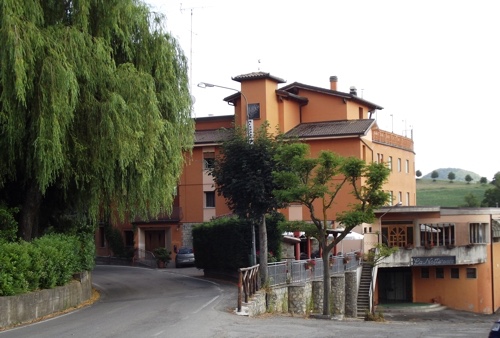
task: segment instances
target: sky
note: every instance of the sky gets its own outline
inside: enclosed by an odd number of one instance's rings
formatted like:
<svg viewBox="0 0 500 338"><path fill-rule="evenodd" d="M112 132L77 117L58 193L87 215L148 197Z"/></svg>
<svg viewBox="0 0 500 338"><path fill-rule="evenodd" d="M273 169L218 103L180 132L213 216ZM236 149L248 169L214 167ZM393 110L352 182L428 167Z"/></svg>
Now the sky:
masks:
<svg viewBox="0 0 500 338"><path fill-rule="evenodd" d="M338 76L338 91L349 92L350 86L356 86L359 96L384 108L376 113L377 123L381 129L413 138L416 155L415 166L424 175L439 168L457 168L471 171L490 180L500 170L499 133L500 111L498 101L500 94L500 0L465 1L461 0L341 0L315 0L303 1L269 0L240 1L220 0L186 0L181 2L166 0L144 0L153 10L166 15L166 28L179 42L188 60L191 92L195 100L193 117L231 115L234 109L222 100L235 92L227 89L196 87L201 81L240 90L240 83L233 81L232 77L256 71L268 72L287 81L282 86L295 82L330 89L329 77Z"/></svg>

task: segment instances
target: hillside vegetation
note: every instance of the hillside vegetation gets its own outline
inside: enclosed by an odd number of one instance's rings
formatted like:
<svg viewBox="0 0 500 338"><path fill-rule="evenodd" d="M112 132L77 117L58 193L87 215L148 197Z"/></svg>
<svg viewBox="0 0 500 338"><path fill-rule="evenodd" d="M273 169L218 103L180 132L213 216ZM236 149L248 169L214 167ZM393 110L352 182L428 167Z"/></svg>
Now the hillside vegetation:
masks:
<svg viewBox="0 0 500 338"><path fill-rule="evenodd" d="M465 196L471 193L474 195L479 203L483 200L485 191L493 186L490 184L481 184L477 182L480 180L475 180L468 184L466 182L460 181L438 180L434 181L431 179L417 179L417 206L431 206L454 207L464 206L465 202ZM452 171L456 174L458 172Z"/></svg>
<svg viewBox="0 0 500 338"><path fill-rule="evenodd" d="M465 179L466 175L470 175L473 180L471 183L475 182L477 183L479 182L481 177L477 174L473 172L467 170L456 168L440 168L435 170L439 175L436 179L436 181L441 180L449 181L448 179L448 175L451 171L455 174L455 178L454 181L460 181L465 182ZM421 179L432 179L431 174L432 176L432 171L422 176Z"/></svg>

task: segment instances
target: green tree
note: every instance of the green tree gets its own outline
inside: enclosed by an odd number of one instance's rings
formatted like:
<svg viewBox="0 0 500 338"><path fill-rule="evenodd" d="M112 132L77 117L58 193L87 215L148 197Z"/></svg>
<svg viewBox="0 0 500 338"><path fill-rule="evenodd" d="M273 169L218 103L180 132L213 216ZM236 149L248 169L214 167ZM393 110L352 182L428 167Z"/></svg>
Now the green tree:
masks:
<svg viewBox="0 0 500 338"><path fill-rule="evenodd" d="M417 170L416 173L416 177L419 178L422 176L422 172L419 170Z"/></svg>
<svg viewBox="0 0 500 338"><path fill-rule="evenodd" d="M468 173L465 177L465 182L466 180L467 184L470 184L471 181L473 181L473 179L471 175L469 174Z"/></svg>
<svg viewBox="0 0 500 338"><path fill-rule="evenodd" d="M493 187L485 191L483 200L481 204L482 206L487 207L498 207L500 204L500 172L497 172L494 177L492 181L489 183L491 183Z"/></svg>
<svg viewBox="0 0 500 338"><path fill-rule="evenodd" d="M450 183L453 183L453 181L456 177L455 173L451 172L449 172L448 177L448 178L450 181Z"/></svg>
<svg viewBox="0 0 500 338"><path fill-rule="evenodd" d="M174 190L183 167L185 151L190 151L193 143L193 123L190 116L192 103L189 91L186 59L176 40L165 31L164 18L150 11L143 3L133 0L27 1L3 0L0 9L0 126L0 195L7 196L10 206L21 206L19 222L21 236L27 241L36 235L36 224L49 220L51 208L96 220L101 212L113 207L122 218L127 211L132 216L154 214L171 208ZM55 206L54 200L65 202Z"/></svg>
<svg viewBox="0 0 500 338"><path fill-rule="evenodd" d="M309 157L309 145L302 143L284 144L280 147L277 156L281 168L273 174L278 185L283 187L275 191L276 196L287 203L294 202L300 203L308 208L311 220L315 227L313 235L318 241L324 256L323 261L324 278L323 315L329 315L330 309L330 283L326 282L330 280L330 274L328 256L331 250L356 226L364 222L370 223L375 219L374 210L387 202L389 195L381 189L391 171L383 163L366 164L363 160L351 157L346 158L329 151L321 151L316 159ZM334 202L338 194L344 187L348 187L358 202L346 211L337 213L337 219L345 228L343 232L332 241L328 240L328 231L330 224L327 219L327 211L334 206ZM321 209L317 211L315 207L316 201L320 202Z"/></svg>
<svg viewBox="0 0 500 338"><path fill-rule="evenodd" d="M439 175L438 171L434 170L433 170L431 174L431 177L435 183L436 179L440 176Z"/></svg>
<svg viewBox="0 0 500 338"><path fill-rule="evenodd" d="M278 143L277 138L269 133L267 124L263 124L256 132L252 142L249 141L246 130L241 128L235 128L233 136L221 144L220 155L216 157L215 164L210 173L214 178L217 192L225 198L230 209L237 215L242 218L251 220L252 228L252 252L255 248L255 237L254 224L259 223L259 249L261 257L265 257L268 250L266 222L265 215L284 206L274 195L273 191L278 188L271 175L276 166L275 155ZM267 279L267 259L260 259L260 277L264 283ZM255 264L255 252L252 253L252 264Z"/></svg>
<svg viewBox="0 0 500 338"><path fill-rule="evenodd" d="M487 184L488 182L487 183L487 178L485 177L481 177L480 179L480 183L483 184Z"/></svg>
<svg viewBox="0 0 500 338"><path fill-rule="evenodd" d="M464 198L465 203L464 203L463 207L478 207L480 206L480 202L479 201L475 195L471 193L468 193Z"/></svg>

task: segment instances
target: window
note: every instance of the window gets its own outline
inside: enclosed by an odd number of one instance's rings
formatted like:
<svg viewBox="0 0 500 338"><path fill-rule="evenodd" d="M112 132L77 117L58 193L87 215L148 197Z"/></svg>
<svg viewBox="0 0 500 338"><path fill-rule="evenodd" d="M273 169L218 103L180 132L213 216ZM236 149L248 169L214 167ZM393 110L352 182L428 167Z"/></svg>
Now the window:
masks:
<svg viewBox="0 0 500 338"><path fill-rule="evenodd" d="M454 279L459 279L459 268L451 268L450 275L451 278Z"/></svg>
<svg viewBox="0 0 500 338"><path fill-rule="evenodd" d="M429 245L436 246L455 246L455 223L429 223L427 224L420 224L420 236L421 246L425 246Z"/></svg>
<svg viewBox="0 0 500 338"><path fill-rule="evenodd" d="M436 268L436 279L443 279L444 277L444 268Z"/></svg>
<svg viewBox="0 0 500 338"><path fill-rule="evenodd" d="M215 152L204 152L203 155L203 169L211 169L214 167L215 159Z"/></svg>
<svg viewBox="0 0 500 338"><path fill-rule="evenodd" d="M406 160L405 165L405 172L408 173L409 173L409 160Z"/></svg>
<svg viewBox="0 0 500 338"><path fill-rule="evenodd" d="M485 235L486 233L486 223L471 223L470 226L470 240L469 238L470 243L485 243L486 241Z"/></svg>
<svg viewBox="0 0 500 338"><path fill-rule="evenodd" d="M468 279L473 279L477 278L476 272L476 268L466 268L466 275Z"/></svg>
<svg viewBox="0 0 500 338"><path fill-rule="evenodd" d="M425 278L425 279L429 278L429 268L421 268L421 278Z"/></svg>
<svg viewBox="0 0 500 338"><path fill-rule="evenodd" d="M400 193L399 191L398 196L398 202L401 202L401 204L403 200L402 196L403 196L401 191Z"/></svg>
<svg viewBox="0 0 500 338"><path fill-rule="evenodd" d="M363 109L362 107L357 108L359 109L358 114L360 120L362 120L364 118L364 114Z"/></svg>
<svg viewBox="0 0 500 338"><path fill-rule="evenodd" d="M256 119L260 119L260 104L258 103L253 103L248 105L248 119L251 120Z"/></svg>
<svg viewBox="0 0 500 338"><path fill-rule="evenodd" d="M398 158L398 169L397 167L399 173L400 172L402 171L401 158Z"/></svg>
<svg viewBox="0 0 500 338"><path fill-rule="evenodd" d="M391 172L392 170L392 156L389 156L388 161L388 167L390 170Z"/></svg>
<svg viewBox="0 0 500 338"><path fill-rule="evenodd" d="M379 153L377 153L377 163L381 163L381 154Z"/></svg>
<svg viewBox="0 0 500 338"><path fill-rule="evenodd" d="M410 194L408 191L406 194L406 205L408 205L409 207L410 203Z"/></svg>
<svg viewBox="0 0 500 338"><path fill-rule="evenodd" d="M125 239L125 246L128 247L134 247L134 232L130 230L126 230L124 231Z"/></svg>
<svg viewBox="0 0 500 338"><path fill-rule="evenodd" d="M215 206L215 192L213 191L208 191L210 192L205 192L205 207L208 208L214 208Z"/></svg>
<svg viewBox="0 0 500 338"><path fill-rule="evenodd" d="M105 233L104 226L100 226L99 228L98 235L98 239L99 247L104 247L106 246L105 237Z"/></svg>

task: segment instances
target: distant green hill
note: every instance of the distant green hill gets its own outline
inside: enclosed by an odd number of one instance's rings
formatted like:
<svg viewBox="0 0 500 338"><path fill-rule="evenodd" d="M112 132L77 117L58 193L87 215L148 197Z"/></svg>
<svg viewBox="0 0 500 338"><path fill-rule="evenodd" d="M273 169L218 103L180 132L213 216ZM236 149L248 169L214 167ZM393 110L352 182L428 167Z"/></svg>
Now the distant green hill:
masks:
<svg viewBox="0 0 500 338"><path fill-rule="evenodd" d="M467 194L471 193L475 196L479 203L483 200L485 191L493 186L489 184L480 184L478 179L471 175L475 179L469 184L459 180L455 180L451 183L447 178L448 174L448 169L441 169L446 171L446 180L443 179L434 181L431 178L429 173L429 179L417 179L417 206L424 206L461 207L466 203L464 199ZM464 173L462 172L471 173L466 171L452 169L458 179L459 172Z"/></svg>
<svg viewBox="0 0 500 338"><path fill-rule="evenodd" d="M437 171L439 175L436 179L436 181L438 180L442 180L449 181L448 178L448 174L451 172L455 173L455 177L456 177L454 181L460 181L465 182L465 178L468 173L473 179L474 180L470 183L476 182L477 183L481 180L481 176L473 172L457 168L441 168L439 169L435 169L435 171ZM432 175L432 171L421 177L421 179L427 179L432 180L431 175Z"/></svg>

